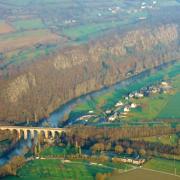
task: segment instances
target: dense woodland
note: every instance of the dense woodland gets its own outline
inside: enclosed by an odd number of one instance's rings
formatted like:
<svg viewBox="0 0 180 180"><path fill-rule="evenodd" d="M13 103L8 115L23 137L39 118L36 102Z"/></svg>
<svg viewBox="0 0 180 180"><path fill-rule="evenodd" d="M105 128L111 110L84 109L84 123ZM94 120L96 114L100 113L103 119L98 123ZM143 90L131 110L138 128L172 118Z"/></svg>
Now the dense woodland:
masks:
<svg viewBox="0 0 180 180"><path fill-rule="evenodd" d="M67 137L68 142L74 144L78 143L78 145L84 147L89 148L93 145L97 143L99 145L94 149L98 148L102 151L110 149L114 146L117 145L121 145L124 149L124 151L130 148L134 149L135 151L139 151L140 149L144 149L152 153L158 153L156 152L167 154L180 154L180 148L178 143L175 147L168 145L163 145L160 143L153 143L147 142L140 140L131 140L132 138L149 137L154 136L169 135L180 132L179 131L179 127L175 128L158 126L153 128L147 127L134 127L112 128L104 128L86 127L80 128L82 127L77 127L72 129L71 134L66 135L68 136L64 138L65 142Z"/></svg>

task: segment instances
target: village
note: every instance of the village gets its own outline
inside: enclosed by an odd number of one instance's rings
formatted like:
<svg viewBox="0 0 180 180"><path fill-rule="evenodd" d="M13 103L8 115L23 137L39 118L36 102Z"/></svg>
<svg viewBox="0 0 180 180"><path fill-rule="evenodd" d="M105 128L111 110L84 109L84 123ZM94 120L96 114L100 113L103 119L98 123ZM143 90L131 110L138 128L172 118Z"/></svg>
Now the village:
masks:
<svg viewBox="0 0 180 180"><path fill-rule="evenodd" d="M101 117L92 110L89 110L88 113L76 119L76 123L86 124L87 123L91 123L96 119L95 123L109 123L118 122L126 118L128 118L128 116L131 111L136 109L142 106L140 103L138 103L137 104L138 100L149 97L158 95L159 94L166 94L171 92L173 88L172 87L170 84L170 82L162 81L160 83L141 88L139 91L134 91L130 92L125 96L121 97L117 103L110 109L105 109L107 110L103 111L101 115L105 116L104 117L104 118ZM136 101L136 103L135 102L133 101Z"/></svg>
<svg viewBox="0 0 180 180"><path fill-rule="evenodd" d="M130 8L125 7L123 8L119 6L109 7L106 9L99 8L99 10L97 14L97 15L99 18L105 16L106 16L107 13L109 13L113 15L117 15L122 13L126 13L130 15L132 14L136 14L140 13L141 15L142 11L144 11L149 9L153 9L157 7L157 3L158 3L157 1L153 1L147 2L149 3L143 1L139 6ZM78 23L78 21L74 19L66 19L65 21L64 19L64 24L67 25L73 25L77 23ZM142 15L137 18L140 20L144 20L148 17Z"/></svg>

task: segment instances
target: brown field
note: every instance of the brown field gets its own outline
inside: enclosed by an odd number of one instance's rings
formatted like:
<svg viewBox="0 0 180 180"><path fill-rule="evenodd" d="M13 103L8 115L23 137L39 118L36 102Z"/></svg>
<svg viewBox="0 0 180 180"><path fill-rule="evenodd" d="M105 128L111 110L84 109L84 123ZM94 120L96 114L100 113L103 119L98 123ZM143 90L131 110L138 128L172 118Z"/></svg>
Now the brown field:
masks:
<svg viewBox="0 0 180 180"><path fill-rule="evenodd" d="M13 27L12 27L8 24L4 22L0 22L0 34L2 34L9 33L14 31Z"/></svg>
<svg viewBox="0 0 180 180"><path fill-rule="evenodd" d="M137 170L133 170L126 173L121 173L123 174L116 175L110 178L112 180L121 180L119 179L126 180L180 180L180 177L175 176L163 173L153 171L149 170L141 169L135 169Z"/></svg>
<svg viewBox="0 0 180 180"><path fill-rule="evenodd" d="M2 52L6 52L22 48L27 47L29 47L38 43L48 43L60 41L60 42L64 42L65 40L65 39L57 35L52 33L47 30L36 30L32 31L27 31L20 33L12 33L9 35L0 36L0 51Z"/></svg>

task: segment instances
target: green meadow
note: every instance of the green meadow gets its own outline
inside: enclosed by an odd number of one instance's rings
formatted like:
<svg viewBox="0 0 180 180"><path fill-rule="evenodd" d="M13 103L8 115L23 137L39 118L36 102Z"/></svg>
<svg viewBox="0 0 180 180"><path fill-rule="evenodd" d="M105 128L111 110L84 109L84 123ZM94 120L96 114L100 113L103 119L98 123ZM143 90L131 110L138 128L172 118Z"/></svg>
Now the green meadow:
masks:
<svg viewBox="0 0 180 180"><path fill-rule="evenodd" d="M37 29L41 29L45 28L45 26L42 21L43 20L36 18L38 19L31 19L19 20L15 21L12 23L14 28L19 31L22 30L28 30Z"/></svg>
<svg viewBox="0 0 180 180"><path fill-rule="evenodd" d="M169 173L174 174L175 170L176 167L176 171L177 175L180 175L180 161L176 160L177 161L167 159L159 158L153 158L144 165L145 168L151 169L159 171L161 171Z"/></svg>
<svg viewBox="0 0 180 180"><path fill-rule="evenodd" d="M161 172L156 172L154 171L141 168L137 168L139 169L136 169L132 171L127 172L118 174L118 173L113 175L112 177L108 178L108 180L134 180L132 179L137 180L163 180L161 179L166 180L179 180L179 177L177 176L172 175Z"/></svg>
<svg viewBox="0 0 180 180"><path fill-rule="evenodd" d="M149 97L144 98L139 100L135 100L135 102L141 104L142 106L142 108L138 110L139 109L133 111L130 113L130 117L128 117L126 118L132 120L136 120L136 121L140 119L144 120L169 119L179 119L180 117L180 113L179 109L180 105L180 88L178 88L180 80L180 76L179 75L173 78L172 79L172 86L174 87L173 91L175 91L171 94L160 94Z"/></svg>
<svg viewBox="0 0 180 180"><path fill-rule="evenodd" d="M56 47L57 46L51 45L48 46L44 48L34 48L36 47L27 48L24 50L18 50L12 53L8 59L1 65L0 64L0 68L1 68L5 69L8 65L12 64L17 65L19 65L24 62L35 60L43 56L46 56L55 51Z"/></svg>
<svg viewBox="0 0 180 180"><path fill-rule="evenodd" d="M96 174L99 173L103 173L112 172L113 169L107 167L95 165L90 165L89 163L81 162L74 162L64 163L57 159L51 159L47 160L36 160L29 162L20 169L19 170L17 174L17 177L8 177L4 179L10 180L10 179L14 180L19 179L19 180L42 179L56 179L60 180L67 179L72 179L85 180L83 179L91 180L95 179Z"/></svg>
<svg viewBox="0 0 180 180"><path fill-rule="evenodd" d="M52 146L51 146L49 147L48 147L40 153L40 156L45 157L50 156L48 155L55 156L59 156L57 155L63 156L72 154L76 154L77 152L75 148L69 147Z"/></svg>
<svg viewBox="0 0 180 180"><path fill-rule="evenodd" d="M179 119L180 117L180 92L177 92L175 95L170 98L166 105L162 110L158 116L158 117L163 119L164 118L175 119Z"/></svg>
<svg viewBox="0 0 180 180"><path fill-rule="evenodd" d="M166 145L176 146L178 142L179 137L177 136L179 135L174 134L173 135L169 135L157 136L149 137L145 137L134 139L135 140L142 140L148 142L156 143L160 143Z"/></svg>

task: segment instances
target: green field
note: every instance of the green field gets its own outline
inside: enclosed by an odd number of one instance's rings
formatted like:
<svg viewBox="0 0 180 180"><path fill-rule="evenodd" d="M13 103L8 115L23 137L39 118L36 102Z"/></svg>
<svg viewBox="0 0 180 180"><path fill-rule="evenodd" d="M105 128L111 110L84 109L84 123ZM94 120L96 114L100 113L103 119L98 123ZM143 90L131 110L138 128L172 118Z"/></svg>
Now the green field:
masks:
<svg viewBox="0 0 180 180"><path fill-rule="evenodd" d="M29 4L32 0L25 0L27 1L21 0L5 0L6 3L7 2L9 4L19 6L24 6ZM3 1L4 1L4 0L3 0Z"/></svg>
<svg viewBox="0 0 180 180"><path fill-rule="evenodd" d="M55 146L51 146L47 148L39 154L44 157L51 155L51 156L55 156L59 155L62 156L66 155L75 154L77 153L76 149L71 147L67 147L63 148L65 147Z"/></svg>
<svg viewBox="0 0 180 180"><path fill-rule="evenodd" d="M10 34L2 35L0 37L0 41L4 41L17 40L19 38L32 36L30 35L34 35L39 36L46 35L44 36L48 35L49 31L47 30L45 30L41 29L43 30L31 31L26 31L18 32L14 32Z"/></svg>
<svg viewBox="0 0 180 180"><path fill-rule="evenodd" d="M52 160L36 160L29 162L18 171L18 178L14 177L9 177L5 179L20 179L24 180L29 179L63 179L72 179L85 180L85 179L89 180L93 180L97 172L102 173L112 172L112 168L105 167L96 165L91 165L87 163L83 162L76 162L62 163L61 160L56 160L50 159Z"/></svg>
<svg viewBox="0 0 180 180"><path fill-rule="evenodd" d="M56 46L52 45L52 46L50 45L45 48L28 48L24 50L21 50L17 51L10 55L10 56L4 63L0 65L0 68L4 69L9 65L11 64L16 65L21 65L19 64L29 61L33 61L34 59L34 62L37 58L41 58L40 57L49 55L49 54L54 52L56 48Z"/></svg>
<svg viewBox="0 0 180 180"><path fill-rule="evenodd" d="M180 113L179 109L180 105L180 89L178 88L180 81L180 76L177 76L170 80L174 81L173 82L172 85L174 89L175 92L172 94L160 94L150 97L145 98L138 100L133 101L140 104L144 107L139 110L130 113L129 116L131 117L127 117L127 119L134 120L144 119L146 120L165 119L179 119L180 117Z"/></svg>
<svg viewBox="0 0 180 180"><path fill-rule="evenodd" d="M170 99L167 103L166 105L160 113L158 117L161 118L179 119L180 117L180 92L177 93L172 97Z"/></svg>
<svg viewBox="0 0 180 180"><path fill-rule="evenodd" d="M118 174L116 174L109 178L109 180L122 180L120 179L125 180L163 180L161 179L166 180L179 180L180 177L175 176L167 174L166 174L159 172L150 171L145 169L135 169L137 170L130 171L126 173Z"/></svg>
<svg viewBox="0 0 180 180"><path fill-rule="evenodd" d="M171 146L177 145L178 141L178 135L174 134L175 135L165 135L157 137L157 136L150 137L146 137L135 139L133 140L143 140L147 142L160 143L166 145L173 145Z"/></svg>
<svg viewBox="0 0 180 180"><path fill-rule="evenodd" d="M36 18L38 19L33 19L19 20L12 23L14 28L19 31L20 30L26 30L39 29L43 29L45 26L42 21L43 20Z"/></svg>
<svg viewBox="0 0 180 180"><path fill-rule="evenodd" d="M102 32L111 28L115 28L116 27L125 25L131 23L131 20L127 21L123 21L110 22L95 24L94 23L80 26L70 28L66 28L63 30L63 34L73 39L78 40L85 41L91 37L94 37L99 35L103 33Z"/></svg>
<svg viewBox="0 0 180 180"><path fill-rule="evenodd" d="M152 159L145 164L144 167L149 169L158 170L156 171L161 171L169 173L174 174L175 170L176 167L176 171L177 175L180 175L180 161L168 160L169 159L155 158L153 159Z"/></svg>

